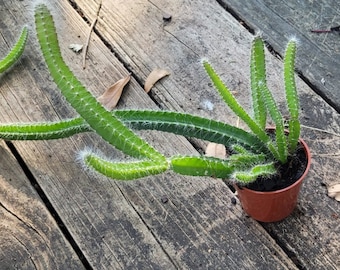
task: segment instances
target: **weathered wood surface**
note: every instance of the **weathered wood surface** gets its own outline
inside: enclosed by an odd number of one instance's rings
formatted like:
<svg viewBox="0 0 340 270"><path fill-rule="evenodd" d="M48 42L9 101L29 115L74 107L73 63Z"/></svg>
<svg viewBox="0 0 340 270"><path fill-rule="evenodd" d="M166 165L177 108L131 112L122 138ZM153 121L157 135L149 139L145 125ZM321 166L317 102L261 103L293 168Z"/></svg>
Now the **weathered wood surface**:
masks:
<svg viewBox="0 0 340 270"><path fill-rule="evenodd" d="M313 168L303 188L298 208L290 218L279 223L262 226L244 215L239 204L233 205L230 200L235 196L220 180L183 177L169 173L132 182L124 183L113 181L101 176L82 171L80 165L74 161L77 152L87 147L95 148L115 158L122 158L121 154L111 149L93 134L84 134L60 141L36 142L15 142L16 147L44 192L56 210L89 263L94 269L144 268L219 269L270 269L274 264L276 269L336 269L339 265L339 203L327 197L325 185L338 178L338 173L333 169L339 166L339 138L305 128L302 134L311 145L314 156ZM252 37L239 23L214 1L104 1L96 29L106 44L93 34L91 40L86 71L81 68L81 57L67 48L70 43L83 43L89 28L70 4L66 1L48 1L56 21L62 52L67 62L83 83L97 96L107 87L129 72L135 77L127 88L119 108L167 108L192 112L222 120L231 118L206 77L200 63L201 57L208 57L230 87L237 91L241 102L247 105L249 47ZM23 23L31 26L31 34L25 54L18 65L1 78L1 118L3 122L20 121L45 121L74 116L74 112L67 105L50 79L36 41L34 31L32 6L29 2L3 1L1 33L12 44ZM298 81L302 100L304 124L340 134L339 115L303 83ZM144 137L163 152L169 155L177 153L195 153L194 148L183 138L157 133L143 133ZM152 91L152 99L144 93L138 82L142 83L154 67L165 67L172 71L172 75L159 83ZM270 65L271 86L276 89L278 98L282 85L280 73L281 62L268 54ZM98 6L94 1L71 1L76 3L82 15L91 22L95 16ZM172 21L166 24L161 20L164 12L172 14Z"/></svg>
<svg viewBox="0 0 340 270"><path fill-rule="evenodd" d="M340 113L339 69L340 71L340 37L339 32L327 33L312 33L311 30L323 29L326 30L340 25L340 10L339 1L335 0L324 0L316 1L304 0L300 1L290 0L286 1L256 0L243 1L235 0L218 0L225 6L249 26L259 32L280 55L283 55L286 44L290 38L295 37L300 42L300 47L298 55L297 68L301 74L307 78L317 92L321 95Z"/></svg>
<svg viewBox="0 0 340 270"><path fill-rule="evenodd" d="M24 174L16 160L9 150L4 142L0 142L0 247L0 269L83 269L82 264L72 248L61 232L55 221Z"/></svg>

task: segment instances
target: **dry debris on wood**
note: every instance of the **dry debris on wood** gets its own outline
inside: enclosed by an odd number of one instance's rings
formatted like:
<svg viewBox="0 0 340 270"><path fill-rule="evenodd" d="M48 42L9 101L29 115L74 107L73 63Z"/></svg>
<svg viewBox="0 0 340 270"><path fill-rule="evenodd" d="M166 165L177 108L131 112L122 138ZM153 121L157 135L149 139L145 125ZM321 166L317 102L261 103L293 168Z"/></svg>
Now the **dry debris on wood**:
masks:
<svg viewBox="0 0 340 270"><path fill-rule="evenodd" d="M227 153L226 152L226 147L224 145L220 144L212 143L212 142L208 144L206 148L205 155L209 157L214 157L223 159L226 158Z"/></svg>
<svg viewBox="0 0 340 270"><path fill-rule="evenodd" d="M81 44L71 44L70 43L69 48L75 52L76 53L80 53L82 51L83 47L83 45Z"/></svg>
<svg viewBox="0 0 340 270"><path fill-rule="evenodd" d="M111 86L97 99L107 110L111 110L116 107L117 104L120 98L122 93L125 86L130 80L131 76L129 74L128 76L122 79L121 79Z"/></svg>
<svg viewBox="0 0 340 270"><path fill-rule="evenodd" d="M154 69L149 75L146 80L144 85L144 89L147 94L151 89L155 83L164 77L170 75L170 73L168 70L162 69Z"/></svg>
<svg viewBox="0 0 340 270"><path fill-rule="evenodd" d="M335 184L328 187L328 196L333 197L331 198L335 198L335 200L340 201L340 183L336 184Z"/></svg>

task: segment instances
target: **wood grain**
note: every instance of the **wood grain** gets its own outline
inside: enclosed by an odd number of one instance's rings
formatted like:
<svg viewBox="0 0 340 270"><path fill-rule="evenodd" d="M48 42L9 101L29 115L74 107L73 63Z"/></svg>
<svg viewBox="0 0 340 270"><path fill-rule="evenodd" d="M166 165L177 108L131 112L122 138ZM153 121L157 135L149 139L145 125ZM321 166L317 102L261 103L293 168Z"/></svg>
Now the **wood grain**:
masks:
<svg viewBox="0 0 340 270"><path fill-rule="evenodd" d="M199 62L201 58L208 58L231 89L235 90L241 103L249 107L248 60L252 36L221 7L211 1L202 2L198 1L141 1L107 2L103 4L97 29L114 50L120 55L123 62L142 79L153 67L168 67L174 74L154 89L154 98L163 107L197 113L233 123L237 121L225 109L203 73ZM339 238L339 230L337 214L340 210L337 202L327 196L326 186L338 180L338 172L330 167L336 168L340 163L338 152L339 137L322 132L313 130L314 127L333 133L340 133L340 119L339 114L299 79L298 86L301 99L302 115L302 124L309 127L303 129L303 137L310 143L313 156L313 168L304 185L298 208L292 217L278 224L274 224L266 228L300 267L310 268L327 267L334 269L340 266L337 254ZM269 84L282 108L285 112L282 96L282 62L267 53ZM92 18L96 6L88 2L76 1L87 18ZM304 59L310 58L311 53L318 56L318 51L311 50L307 56L303 41L298 50L298 68ZM287 40L282 40L283 36L276 35L274 45L279 44L284 46ZM164 23L161 16L165 13L172 14L172 21ZM312 243L315 248L306 253L306 247L311 246L312 239L323 239ZM252 14L248 14L243 20L250 19L258 15L254 9ZM282 228L291 228L289 236L282 232ZM273 33L264 29L262 34L266 37ZM213 110L203 105L207 101L211 102ZM333 60L327 63L327 68L333 68ZM323 74L316 69L315 76ZM301 229L293 230L296 226ZM322 218L325 222L318 222ZM307 226L309 230L303 228Z"/></svg>
<svg viewBox="0 0 340 270"><path fill-rule="evenodd" d="M0 247L0 261L1 269L84 269L81 262L70 245L61 232L53 218L24 174L19 165L12 155L4 142L0 142Z"/></svg>
<svg viewBox="0 0 340 270"><path fill-rule="evenodd" d="M243 265L250 268L256 265L263 265L262 258L258 251L267 258L265 265L275 264L280 269L295 268L290 260L262 229L256 222L243 217L240 206L231 205L231 198L235 196L221 181L180 177L172 174L168 174L128 183L116 182L95 174L84 172L74 160L78 151L86 147L96 148L114 158L124 158L121 154L109 148L98 137L84 134L60 141L36 142L15 142L15 145L56 210L93 268L109 269L138 268L161 268L165 269L180 268L188 269L213 266L238 268ZM61 97L54 85L50 80L33 36L22 60L25 64L20 66L21 72L15 70L8 74L1 90L4 96L3 118L7 121L24 121L51 120L74 114ZM56 19L62 52L67 62L88 88L97 95L118 78L128 73L123 66L94 34L91 40L88 57L88 67L84 72L81 68L81 58L68 49L68 45L86 34L88 27L65 0L49 4ZM179 153L195 153L193 147L183 138L147 132L143 134L151 143L168 155ZM133 79L123 97L120 108L132 107L157 108L153 102ZM24 14L20 14L29 23L31 19ZM20 91L16 91L14 84L20 85ZM255 245L247 246L250 241ZM16 20L12 15L9 20ZM16 117L10 114L15 111ZM31 86L28 90L25 85ZM20 6L16 10L22 10Z"/></svg>
<svg viewBox="0 0 340 270"><path fill-rule="evenodd" d="M296 249L291 239L279 234L279 225L267 229L276 239L272 238L261 225L245 216L239 204L232 204L235 196L223 182L215 179L184 177L169 173L130 182L119 182L82 170L79 164L74 162L77 152L87 147L97 149L113 159L125 159L122 154L110 148L93 134L81 134L65 140L34 142L15 142L16 147L92 267L96 269L140 269L147 268L176 269L270 269L274 264L277 269L297 269L296 264L323 266L333 269L338 263L334 260L323 260L320 255L313 264L308 262L301 248L307 249L316 232L329 243L329 259L336 253L336 246L331 240L337 240L337 234L330 235L330 228L336 228L336 221L329 218L329 214L340 208L333 200L315 201L315 189L308 186L318 185L318 181L309 177L298 209L292 218L280 223L289 226L297 220L305 227L308 221L312 229L306 232L294 231L290 237L302 240ZM236 121L227 111L209 82L200 63L201 57L208 57L230 87L236 91L242 103L249 107L248 92L248 66L249 50L252 37L222 8L215 1L104 1L95 30L105 42L93 34L90 43L86 69L82 70L82 58L67 48L70 43L84 43L89 26L67 1L47 1L56 20L61 49L67 63L88 89L98 96L114 82L132 72L134 77L124 93L118 108L167 108L191 112L224 120ZM74 116L74 112L66 103L50 79L34 36L33 13L25 12L27 3L19 1L6 1L2 7L11 12L4 13L5 29L24 23L30 24L33 33L21 62L12 71L1 78L1 119L6 122L17 121L45 121ZM142 136L166 155L181 153L198 153L184 138L154 132L142 132ZM156 67L166 68L172 71L171 75L160 82L151 90L151 98L145 93L141 86L149 73ZM277 79L281 63L276 59L269 57L271 82L276 94L280 98L281 79ZM98 5L95 1L74 1L89 21L95 17ZM336 113L319 98L314 99L326 109L323 115L336 120ZM300 81L299 85L306 100L314 97L309 88ZM313 215L320 216L321 210L327 218L328 228L313 219ZM164 23L162 18L164 11L172 15L172 21ZM327 199L323 188L316 193L322 200ZM332 124L328 129L338 132L339 128L338 122ZM314 211L312 216L308 211L302 211L306 205ZM309 255L314 256L319 244ZM206 106L207 102L212 104L213 108ZM8 33L10 39L15 33ZM315 124L312 118L308 124Z"/></svg>
<svg viewBox="0 0 340 270"><path fill-rule="evenodd" d="M334 0L308 1L309 0L295 1L276 1L264 0L258 1L254 0L243 2L236 0L218 0L225 6L231 10L243 21L257 32L261 33L265 39L280 55L284 54L285 46L290 38L296 38L299 42L299 50L297 62L297 70L313 85L314 90L323 97L340 113L340 92L338 91L340 62L340 56L339 33L316 34L310 31L314 29L330 29L331 27L338 26L340 22L340 10L338 1Z"/></svg>

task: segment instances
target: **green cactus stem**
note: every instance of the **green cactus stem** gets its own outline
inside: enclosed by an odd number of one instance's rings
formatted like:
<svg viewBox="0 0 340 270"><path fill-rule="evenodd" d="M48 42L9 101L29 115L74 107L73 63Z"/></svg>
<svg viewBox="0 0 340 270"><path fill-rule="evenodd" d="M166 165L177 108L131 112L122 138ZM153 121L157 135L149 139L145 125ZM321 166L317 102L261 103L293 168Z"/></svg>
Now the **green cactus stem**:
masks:
<svg viewBox="0 0 340 270"><path fill-rule="evenodd" d="M99 135L105 140L118 149L133 157L141 158L145 158L153 160L165 160L164 156L157 151L142 139L136 135L121 122L103 107L94 97L79 81L73 74L69 68L65 63L61 55L55 27L52 16L45 5L41 4L36 7L35 16L35 20L38 39L46 62L51 75L53 79L67 100L78 113L89 125Z"/></svg>
<svg viewBox="0 0 340 270"><path fill-rule="evenodd" d="M9 69L19 58L23 53L26 43L28 35L28 31L27 27L23 27L22 31L18 40L10 51L4 58L0 60L0 73L2 73Z"/></svg>

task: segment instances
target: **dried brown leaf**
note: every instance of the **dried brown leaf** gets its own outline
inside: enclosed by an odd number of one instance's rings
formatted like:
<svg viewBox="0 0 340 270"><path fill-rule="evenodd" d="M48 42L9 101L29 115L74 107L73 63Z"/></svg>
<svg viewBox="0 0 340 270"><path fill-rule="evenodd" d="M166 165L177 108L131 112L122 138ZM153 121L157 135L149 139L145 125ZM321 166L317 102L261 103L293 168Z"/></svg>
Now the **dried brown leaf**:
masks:
<svg viewBox="0 0 340 270"><path fill-rule="evenodd" d="M210 157L214 157L223 159L226 158L226 149L224 145L220 144L218 144L210 142L207 146L205 152L206 156Z"/></svg>
<svg viewBox="0 0 340 270"><path fill-rule="evenodd" d="M170 72L166 70L162 69L154 69L149 75L146 80L145 82L144 89L147 94L151 89L155 83L164 77L170 75Z"/></svg>
<svg viewBox="0 0 340 270"><path fill-rule="evenodd" d="M328 187L328 196L335 198L335 200L340 201L340 184L335 184Z"/></svg>
<svg viewBox="0 0 340 270"><path fill-rule="evenodd" d="M111 86L99 97L98 96L98 101L108 110L112 110L117 104L121 96L123 90L125 86L130 80L131 76L129 74L128 76L122 79L121 79Z"/></svg>

